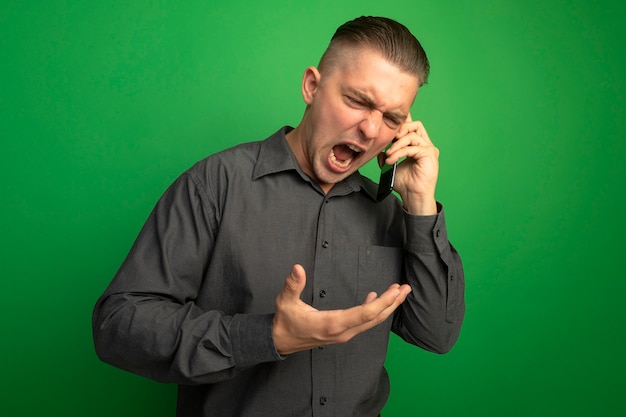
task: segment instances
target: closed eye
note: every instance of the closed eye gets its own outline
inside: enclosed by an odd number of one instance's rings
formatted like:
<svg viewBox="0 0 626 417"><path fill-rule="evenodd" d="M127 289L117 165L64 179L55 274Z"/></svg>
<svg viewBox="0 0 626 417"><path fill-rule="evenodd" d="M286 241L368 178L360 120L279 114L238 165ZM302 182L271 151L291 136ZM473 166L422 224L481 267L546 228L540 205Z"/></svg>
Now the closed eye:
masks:
<svg viewBox="0 0 626 417"><path fill-rule="evenodd" d="M368 107L367 103L363 102L363 101L351 96L345 96L347 101L352 105L354 106L361 107Z"/></svg>
<svg viewBox="0 0 626 417"><path fill-rule="evenodd" d="M396 128L401 125L402 122L397 118L392 116L384 115L385 119L387 122L389 126L389 127Z"/></svg>

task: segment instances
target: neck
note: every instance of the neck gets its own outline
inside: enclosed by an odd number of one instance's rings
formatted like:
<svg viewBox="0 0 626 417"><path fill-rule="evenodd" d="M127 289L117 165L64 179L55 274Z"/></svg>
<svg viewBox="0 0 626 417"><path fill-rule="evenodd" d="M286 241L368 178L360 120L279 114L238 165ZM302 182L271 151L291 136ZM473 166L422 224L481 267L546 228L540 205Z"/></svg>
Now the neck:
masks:
<svg viewBox="0 0 626 417"><path fill-rule="evenodd" d="M305 139L307 134L305 125L304 118L302 122L285 136L288 144L295 156L298 164L304 173L313 181L318 184L321 189L326 195L332 189L334 184L330 183L321 183L317 178L307 156L306 141Z"/></svg>

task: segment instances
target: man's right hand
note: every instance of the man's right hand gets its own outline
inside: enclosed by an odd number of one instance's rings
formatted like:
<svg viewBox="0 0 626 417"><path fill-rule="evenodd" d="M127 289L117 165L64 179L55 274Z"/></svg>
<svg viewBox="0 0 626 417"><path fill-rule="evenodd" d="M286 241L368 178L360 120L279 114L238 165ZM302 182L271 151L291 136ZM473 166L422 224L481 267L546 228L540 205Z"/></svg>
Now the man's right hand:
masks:
<svg viewBox="0 0 626 417"><path fill-rule="evenodd" d="M302 265L294 265L290 274L287 278L283 289L276 298L276 307L272 331L275 345L279 354L284 355L317 347L331 344L344 343L350 340L355 336L385 321L406 298L412 289L406 284L393 284L384 293L379 296L374 292L368 294L363 304L345 310L318 310L303 302L300 298L306 284L306 274Z"/></svg>

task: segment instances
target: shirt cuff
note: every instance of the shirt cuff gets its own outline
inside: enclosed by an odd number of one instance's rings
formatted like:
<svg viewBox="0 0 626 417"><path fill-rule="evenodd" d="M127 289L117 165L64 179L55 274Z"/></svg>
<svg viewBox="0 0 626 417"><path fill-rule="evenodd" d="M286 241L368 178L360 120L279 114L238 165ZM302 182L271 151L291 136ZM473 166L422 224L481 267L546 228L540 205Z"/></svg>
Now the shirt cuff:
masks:
<svg viewBox="0 0 626 417"><path fill-rule="evenodd" d="M405 211L404 215L407 233L407 247L421 253L429 253L442 252L448 244L448 235L445 220L445 216L443 207L441 203L437 202L437 214L425 216L413 215Z"/></svg>
<svg viewBox="0 0 626 417"><path fill-rule="evenodd" d="M238 314L232 317L229 332L231 342L233 358L237 367L247 367L262 363L282 360L283 358L277 351L275 347L272 335L272 328L273 314L258 315L246 314Z"/></svg>

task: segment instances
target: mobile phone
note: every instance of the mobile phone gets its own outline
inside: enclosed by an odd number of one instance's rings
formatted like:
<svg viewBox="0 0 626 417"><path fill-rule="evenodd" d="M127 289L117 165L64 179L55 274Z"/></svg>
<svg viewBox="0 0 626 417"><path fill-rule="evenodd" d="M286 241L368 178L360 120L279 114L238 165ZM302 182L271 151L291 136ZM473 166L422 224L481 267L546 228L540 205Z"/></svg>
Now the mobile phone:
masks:
<svg viewBox="0 0 626 417"><path fill-rule="evenodd" d="M381 202L385 198L392 192L394 183L397 166L397 162L391 165L385 164L382 165L377 194L377 202ZM392 145L390 145L382 152L384 152Z"/></svg>

